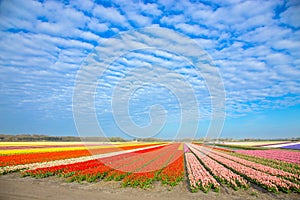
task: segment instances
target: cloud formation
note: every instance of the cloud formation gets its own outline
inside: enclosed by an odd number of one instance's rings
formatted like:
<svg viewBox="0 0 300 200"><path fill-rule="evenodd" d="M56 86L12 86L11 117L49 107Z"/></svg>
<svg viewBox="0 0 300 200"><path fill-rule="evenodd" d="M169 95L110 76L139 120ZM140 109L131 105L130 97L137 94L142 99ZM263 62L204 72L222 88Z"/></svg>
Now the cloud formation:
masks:
<svg viewBox="0 0 300 200"><path fill-rule="evenodd" d="M1 82L0 86L1 112L19 113L23 110L35 112L46 118L54 118L58 116L68 119L72 118L72 95L77 73L85 59L97 46L107 51L112 50L103 46L107 38L111 38L122 32L147 27L161 27L173 30L192 39L208 53L219 71L224 83L226 95L226 111L228 117L237 117L269 109L284 108L300 104L300 27L299 20L300 6L299 1L241 1L237 0L225 1L218 0L197 2L183 1L159 1L151 3L115 1L96 3L88 0L64 2L52 1L31 1L5 0L0 2L0 74ZM98 83L96 98L100 106L96 106L100 121L111 121L105 115L113 111L109 107L114 86L123 78L127 76L137 77L142 74L130 74L130 70L137 68L162 66L182 75L187 83L192 86L199 101L199 109L203 118L209 117L211 110L209 92L202 77L198 76L192 66L179 55L167 51L168 40L184 45L184 41L166 37L158 42L167 48L159 50L130 52L112 63ZM131 101L132 117L137 124L146 125L150 117L144 114L152 103L163 105L175 119L179 116L178 103L172 94L164 90L150 85L134 94ZM151 92L155 100L146 100L145 97L151 97ZM143 36L145 40L151 40L150 36ZM136 48L144 45L136 43ZM174 76L171 81L177 80Z"/></svg>

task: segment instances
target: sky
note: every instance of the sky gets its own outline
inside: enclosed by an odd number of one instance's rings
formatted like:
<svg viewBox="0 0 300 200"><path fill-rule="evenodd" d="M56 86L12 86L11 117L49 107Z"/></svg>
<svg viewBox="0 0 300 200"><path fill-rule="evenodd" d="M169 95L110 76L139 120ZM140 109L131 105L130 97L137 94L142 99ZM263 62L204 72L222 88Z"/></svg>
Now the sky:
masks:
<svg viewBox="0 0 300 200"><path fill-rule="evenodd" d="M117 136L129 139L137 137L155 137L169 139L190 137L194 138L207 137L244 138L287 138L300 137L300 0L242 1L238 0L186 1L94 1L41 1L1 0L0 6L0 134L35 134L85 136Z"/></svg>

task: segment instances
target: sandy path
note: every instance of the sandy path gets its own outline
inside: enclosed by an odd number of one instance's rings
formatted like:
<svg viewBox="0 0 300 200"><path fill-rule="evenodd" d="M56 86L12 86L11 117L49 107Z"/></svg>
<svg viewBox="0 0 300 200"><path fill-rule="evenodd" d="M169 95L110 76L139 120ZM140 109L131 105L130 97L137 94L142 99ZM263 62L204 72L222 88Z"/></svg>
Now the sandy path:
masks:
<svg viewBox="0 0 300 200"><path fill-rule="evenodd" d="M92 200L96 199L103 200L158 200L175 200L173 199L188 200L200 199L217 200L221 199L230 200L247 199L251 200L258 199L266 200L277 199L289 199L293 200L300 199L300 194L282 194L277 195L269 193L260 189L252 188L244 190L235 191L227 187L222 187L220 193L210 192L206 194L202 192L194 193L190 193L187 189L186 183L184 182L170 190L166 186L162 186L158 182L154 184L154 187L146 190L135 188L120 188L120 182L110 181L108 182L102 181L95 183L66 183L63 178L53 177L42 179L36 179L28 177L24 178L20 178L19 173L7 174L9 175L0 176L0 200L36 200L34 199L42 200L78 200L85 199Z"/></svg>

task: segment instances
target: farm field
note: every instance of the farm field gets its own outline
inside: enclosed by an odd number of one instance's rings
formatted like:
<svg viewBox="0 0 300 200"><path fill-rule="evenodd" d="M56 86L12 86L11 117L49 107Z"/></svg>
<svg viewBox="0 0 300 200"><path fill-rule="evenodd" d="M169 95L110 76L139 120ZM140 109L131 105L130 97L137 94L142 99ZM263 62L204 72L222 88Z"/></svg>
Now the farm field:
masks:
<svg viewBox="0 0 300 200"><path fill-rule="evenodd" d="M212 143L211 145L221 146L222 147L226 147L230 149L253 149L257 148L266 149L275 149L273 148L283 149L300 150L300 142L298 141L251 141L245 142L247 141L243 141L239 142L238 141L234 142L222 142Z"/></svg>
<svg viewBox="0 0 300 200"><path fill-rule="evenodd" d="M271 141L244 141L228 142L220 142L220 144L229 145L244 146L248 146L252 147L261 146L276 145L280 144L289 143L289 141L283 141L285 140L279 141L275 141L269 140Z"/></svg>
<svg viewBox="0 0 300 200"><path fill-rule="evenodd" d="M28 188L34 185L37 191L41 185L48 185L49 195L51 188L61 185L60 190L70 191L75 188L79 188L84 193L91 195L92 191L98 191L100 196L104 193L111 193L121 198L123 193L127 191L150 198L154 197L159 193L167 199L168 195L176 197L180 196L184 199L198 198L229 199L236 197L251 199L251 198L272 199L276 197L283 199L300 199L300 170L299 159L300 151L282 150L273 150L271 159L261 156L271 150L253 150L256 154L234 151L191 143L143 143L137 142L101 144L91 143L85 146L81 143L40 143L0 143L0 180L1 188L7 188L6 192L0 191L1 196L9 195L10 188L21 187L17 191L25 195ZM151 194L155 190L157 194ZM284 160L280 158L288 157Z"/></svg>

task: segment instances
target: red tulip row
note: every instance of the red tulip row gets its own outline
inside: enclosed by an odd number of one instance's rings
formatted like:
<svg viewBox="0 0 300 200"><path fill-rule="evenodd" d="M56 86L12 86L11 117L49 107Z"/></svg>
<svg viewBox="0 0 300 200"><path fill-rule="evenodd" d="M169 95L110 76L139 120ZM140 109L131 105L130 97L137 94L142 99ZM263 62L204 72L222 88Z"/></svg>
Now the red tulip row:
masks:
<svg viewBox="0 0 300 200"><path fill-rule="evenodd" d="M240 188L248 188L249 186L246 180L240 176L217 162L209 157L205 154L197 150L197 146L193 147L196 145L191 145L189 146L193 153L200 159L203 164L214 176L219 182L224 183L229 185L234 189L236 190Z"/></svg>
<svg viewBox="0 0 300 200"><path fill-rule="evenodd" d="M140 154L136 154L127 158L122 160L118 160L114 162L110 162L110 165L113 166L114 170L110 171L106 176L106 180L114 180L118 181L123 179L123 178L131 173L136 171L141 168L146 164L153 161L159 155L164 151L167 150L167 146L163 149L158 150L160 151L151 152L142 155Z"/></svg>
<svg viewBox="0 0 300 200"><path fill-rule="evenodd" d="M162 183L167 185L174 186L178 184L184 177L184 159L183 152L179 150L172 156L172 157L168 164L161 172L158 176L158 179L162 181Z"/></svg>
<svg viewBox="0 0 300 200"><path fill-rule="evenodd" d="M39 168L22 172L22 176L29 176L42 178L44 177L56 175L67 178L67 181L84 181L93 182L105 178L108 180L119 180L123 179L123 186L143 187L141 188L149 187L154 180L168 180L168 184L173 185L177 184L179 181L183 179L183 158L181 155L181 166L179 163L180 161L178 152L183 152L178 150L179 144L173 144L162 147L162 146L150 149L146 149L131 153L127 153L119 155L93 160L77 163L63 165L51 167ZM174 169L177 173L175 178L173 174L166 173L165 169Z"/></svg>
<svg viewBox="0 0 300 200"><path fill-rule="evenodd" d="M120 171L120 169L125 169L127 165L134 166L140 166L136 163L141 161L150 157L150 155L159 154L163 151L164 148L170 148L168 147L158 147L153 149L152 151L148 149L141 150L137 152L132 153L128 153L124 155L120 155L99 159L100 163L100 165L98 162L98 166L94 167L87 167L86 169L75 171L77 172L71 172L72 177L71 175L68 179L68 181L76 181L80 182L84 180L86 180L90 182L94 182L95 181L103 178L106 177L106 180L112 180L110 179L120 180L130 173L132 172L130 171Z"/></svg>
<svg viewBox="0 0 300 200"><path fill-rule="evenodd" d="M166 166L174 153L179 146L179 144L174 144L176 145L171 145L170 148L165 150L160 156L153 160L148 164L145 165L128 176L127 175L123 181L123 186L127 186L129 185L133 187L137 187L138 186L142 188L144 188L149 187L152 183L157 177L160 172L161 172L162 168Z"/></svg>
<svg viewBox="0 0 300 200"><path fill-rule="evenodd" d="M299 175L284 171L279 169L275 169L271 167L267 166L257 163L250 161L237 157L233 156L223 153L215 151L214 153L218 155L234 161L244 165L260 171L265 172L272 175L284 178L296 183L300 183L300 177Z"/></svg>
<svg viewBox="0 0 300 200"><path fill-rule="evenodd" d="M34 153L24 154L4 155L0 155L0 167L2 167L20 165L32 163L44 162L72 158L76 158L85 156L89 156L98 154L102 154L119 151L124 150L128 150L140 148L153 146L157 144L146 144L144 145L136 145L120 147L120 148L115 147L107 148L78 150L63 151L53 152L46 152Z"/></svg>
<svg viewBox="0 0 300 200"><path fill-rule="evenodd" d="M143 155L153 151L156 151L162 148L163 148L163 146L160 146L149 149L145 149L130 153L127 153L109 157L81 162L70 164L56 166L39 168L32 170L27 170L21 173L24 176L40 177L41 178L54 175L58 175L66 177L70 177L70 176L85 170L86 169L91 169L105 165L109 167L109 171L113 170L114 169L109 166L117 166L118 162L126 160L133 157L137 155ZM73 179L75 179L74 176Z"/></svg>
<svg viewBox="0 0 300 200"><path fill-rule="evenodd" d="M170 152L172 146L168 146L168 147L157 149L154 151L149 151L143 154L136 154L131 156L129 155L122 159L116 159L118 158L110 159L109 157L105 159L101 159L101 162L106 164L106 165L95 167L97 168L88 169L79 172L75 174L71 177L71 181L75 180L80 181L85 180L89 181L88 179L90 176L91 181L95 181L104 177L106 177L106 180L112 180L110 179L120 180L126 177L123 181L123 186L129 185L134 187L139 186L143 188L148 187L152 183L149 179L150 174L156 171L147 171L141 173L142 177L139 179L134 179L130 182L133 175L137 172L141 172L145 165L147 166L157 161L160 157L164 157L164 155ZM130 176L129 180L126 178ZM160 166L156 166L157 169Z"/></svg>
<svg viewBox="0 0 300 200"><path fill-rule="evenodd" d="M70 150L72 151L51 152L35 153L25 154L5 155L0 156L0 167L11 166L33 163L43 162L56 160L60 160L64 159L81 157L86 156L91 156L91 153L87 150ZM118 150L115 148L107 148L103 149L99 149L94 153L98 154L101 154L113 152Z"/></svg>
<svg viewBox="0 0 300 200"><path fill-rule="evenodd" d="M280 190L284 192L288 192L292 191L296 192L300 192L300 186L297 184L276 176L271 175L254 169L250 167L244 165L232 160L226 158L219 155L217 155L222 153L214 151L213 151L209 151L212 152L208 154L208 156L220 163L221 163L227 167L243 176L252 182L253 182L267 189L268 191L277 192ZM209 150L203 147L196 147L198 150L206 154Z"/></svg>
<svg viewBox="0 0 300 200"><path fill-rule="evenodd" d="M170 150L174 144L163 148L156 151L150 152L146 154L142 155L135 155L135 156L120 162L118 162L118 165L114 164L113 165L116 170L117 171L112 171L107 177L108 180L112 179L119 180L123 179L123 178L131 173L136 172L141 169L145 166L153 162L161 156L169 152L170 152ZM156 168L158 169L162 166L160 166ZM125 182L123 185L126 186ZM131 184L126 184L129 185Z"/></svg>
<svg viewBox="0 0 300 200"><path fill-rule="evenodd" d="M206 193L207 192L212 188L216 191L219 191L220 185L214 178L204 167L193 153L185 153L186 165L187 170L188 174L188 177L190 188L192 192L196 192L200 189Z"/></svg>

